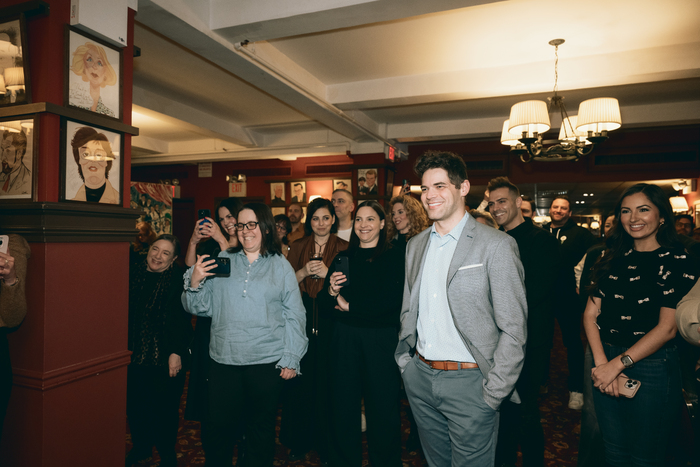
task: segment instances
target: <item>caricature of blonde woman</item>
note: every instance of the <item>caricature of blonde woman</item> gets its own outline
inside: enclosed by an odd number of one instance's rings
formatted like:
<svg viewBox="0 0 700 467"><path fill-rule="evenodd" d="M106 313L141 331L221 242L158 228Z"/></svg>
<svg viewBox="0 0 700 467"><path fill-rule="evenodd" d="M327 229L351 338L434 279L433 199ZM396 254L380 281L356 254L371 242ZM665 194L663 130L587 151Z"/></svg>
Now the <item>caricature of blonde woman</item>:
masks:
<svg viewBox="0 0 700 467"><path fill-rule="evenodd" d="M100 95L101 89L107 86L114 86L117 82L117 75L107 58L104 48L89 42L77 47L73 53L71 69L76 75L80 76L87 85L73 81L70 87L70 104L78 107L109 116L115 117L115 112L104 104Z"/></svg>

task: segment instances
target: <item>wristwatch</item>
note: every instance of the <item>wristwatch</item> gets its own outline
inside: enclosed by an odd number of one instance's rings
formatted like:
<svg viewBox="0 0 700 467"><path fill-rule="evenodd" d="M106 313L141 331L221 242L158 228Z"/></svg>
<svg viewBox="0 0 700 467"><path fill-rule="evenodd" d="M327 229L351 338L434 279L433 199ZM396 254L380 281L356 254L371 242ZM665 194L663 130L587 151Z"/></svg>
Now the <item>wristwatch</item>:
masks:
<svg viewBox="0 0 700 467"><path fill-rule="evenodd" d="M621 361L625 368L629 369L634 367L634 362L630 356L624 353L621 357Z"/></svg>

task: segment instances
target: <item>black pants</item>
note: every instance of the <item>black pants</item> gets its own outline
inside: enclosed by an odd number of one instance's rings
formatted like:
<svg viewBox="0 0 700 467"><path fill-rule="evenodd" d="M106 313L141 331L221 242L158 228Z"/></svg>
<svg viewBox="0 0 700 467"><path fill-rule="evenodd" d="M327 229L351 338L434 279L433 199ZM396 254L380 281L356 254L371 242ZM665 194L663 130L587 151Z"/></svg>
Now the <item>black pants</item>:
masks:
<svg viewBox="0 0 700 467"><path fill-rule="evenodd" d="M399 403L400 377L394 354L398 341L397 328L361 328L336 322L331 351L330 388L330 463L331 467L362 466L361 400L364 396L367 425L367 439L370 464L375 466L390 467L401 466L400 407Z"/></svg>
<svg viewBox="0 0 700 467"><path fill-rule="evenodd" d="M168 367L150 367L131 364L128 368L127 377L127 413L133 444L133 449L146 455L150 455L153 445L157 448L160 458L166 463L175 461L175 450L179 421L179 406L185 380L185 372L181 371L176 377L170 377Z"/></svg>
<svg viewBox="0 0 700 467"><path fill-rule="evenodd" d="M309 339L308 349L301 362L302 376L284 382L283 407L279 439L282 444L300 454L314 449L322 461L327 461L328 454L328 377L330 342L332 338L333 326L329 318L322 315L318 317L316 335L308 324L314 321L312 315L315 305L314 300L304 293L302 297L307 311L307 335Z"/></svg>
<svg viewBox="0 0 700 467"><path fill-rule="evenodd" d="M567 384L569 391L578 392L583 392L583 380L584 350L581 335L581 327L582 315L580 311L581 307L575 292L573 296L562 297L557 303L555 314L557 320L561 331L563 343L567 352L568 374Z"/></svg>
<svg viewBox="0 0 700 467"><path fill-rule="evenodd" d="M542 427L538 401L539 387L549 359L550 350L547 345L534 348L528 348L526 352L523 369L515 387L521 399L521 405L506 400L501 406L500 425L496 457L496 465L515 465L517 460L517 452L519 444L523 457L523 467L542 467L544 463L544 436Z"/></svg>
<svg viewBox="0 0 700 467"><path fill-rule="evenodd" d="M6 332L4 329L0 329L0 437L2 434L2 430L7 408L9 403L10 396L13 383L13 374L11 366L8 342L6 336Z"/></svg>
<svg viewBox="0 0 700 467"><path fill-rule="evenodd" d="M245 436L246 436L248 467L269 467L273 465L275 446L275 427L277 407L284 380L280 376L280 369L275 369L275 363L256 365L237 366L220 364L212 360L209 373L209 391L208 442L206 456L206 467L231 467L237 427L241 420L246 420Z"/></svg>

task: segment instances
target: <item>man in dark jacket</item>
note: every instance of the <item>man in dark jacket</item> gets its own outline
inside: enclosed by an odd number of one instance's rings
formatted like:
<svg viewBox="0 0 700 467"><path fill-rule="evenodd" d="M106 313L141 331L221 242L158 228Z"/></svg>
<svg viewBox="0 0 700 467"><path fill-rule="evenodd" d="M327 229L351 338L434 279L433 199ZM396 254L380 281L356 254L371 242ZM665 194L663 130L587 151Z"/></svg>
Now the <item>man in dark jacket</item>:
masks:
<svg viewBox="0 0 700 467"><path fill-rule="evenodd" d="M538 403L539 386L546 370L553 338L554 321L552 297L558 271L559 244L552 234L534 225L530 218L524 218L521 208L522 201L518 188L505 177L491 179L488 185L488 210L502 229L516 240L525 273L526 298L528 309L527 330L528 334L524 365L516 386L521 398L520 406L506 401L501 408L501 419L495 465L515 466L517 459L517 446L521 446L524 467L544 465L544 438Z"/></svg>
<svg viewBox="0 0 700 467"><path fill-rule="evenodd" d="M576 287L574 269L589 248L596 243L596 239L588 230L577 225L571 218L571 208L569 200L565 197L558 197L553 200L549 213L551 218L551 223L545 224L544 228L554 235L560 241L560 267L557 279L557 286L554 293L555 305L555 315L561 330L563 342L567 350L568 370L569 370L568 385L570 396L568 407L575 410L580 410L583 406L583 372L584 352L581 337L581 311Z"/></svg>

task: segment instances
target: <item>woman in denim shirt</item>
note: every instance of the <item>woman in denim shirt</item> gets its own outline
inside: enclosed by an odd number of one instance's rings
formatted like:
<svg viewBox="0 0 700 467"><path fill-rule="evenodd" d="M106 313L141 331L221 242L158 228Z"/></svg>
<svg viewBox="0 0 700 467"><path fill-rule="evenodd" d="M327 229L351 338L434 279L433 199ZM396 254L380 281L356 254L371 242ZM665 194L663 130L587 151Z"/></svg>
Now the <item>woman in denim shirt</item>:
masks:
<svg viewBox="0 0 700 467"><path fill-rule="evenodd" d="M231 466L235 425L243 418L246 422L246 440L250 467L273 465L274 454L276 409L283 382L300 374L300 361L306 351L308 340L305 333L305 312L293 269L283 255L275 231L275 224L269 208L261 203L245 204L239 214L236 228L240 246L220 253L219 257L230 258L232 272L227 276L216 276L210 271L215 267L214 260L199 256L197 262L185 275L185 291L182 299L186 310L194 315L212 317L210 348L211 363L209 381L209 437L207 451L207 466Z"/></svg>

